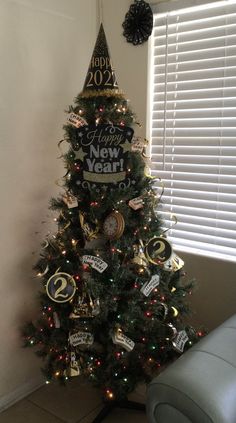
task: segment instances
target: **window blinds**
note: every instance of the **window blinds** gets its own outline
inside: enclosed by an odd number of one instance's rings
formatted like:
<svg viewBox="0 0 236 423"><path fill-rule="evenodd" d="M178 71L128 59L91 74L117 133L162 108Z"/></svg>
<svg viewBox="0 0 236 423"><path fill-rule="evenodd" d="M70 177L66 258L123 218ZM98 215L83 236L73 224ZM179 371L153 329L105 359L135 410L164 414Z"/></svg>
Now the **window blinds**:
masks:
<svg viewBox="0 0 236 423"><path fill-rule="evenodd" d="M165 189L162 199L162 212L165 219L166 227L171 227L173 223L170 215L174 214L179 222L169 230L169 237L177 249L236 261L236 1L220 1L200 6L164 13L154 14L154 28L152 37L151 92L151 128L153 176L160 177L164 183Z"/></svg>

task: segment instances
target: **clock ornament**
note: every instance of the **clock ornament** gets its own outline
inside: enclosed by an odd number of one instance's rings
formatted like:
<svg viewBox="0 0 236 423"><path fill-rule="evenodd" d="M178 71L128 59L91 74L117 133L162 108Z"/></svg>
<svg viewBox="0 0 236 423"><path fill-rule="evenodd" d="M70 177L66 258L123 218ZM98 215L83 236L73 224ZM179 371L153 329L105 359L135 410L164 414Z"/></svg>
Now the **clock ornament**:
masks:
<svg viewBox="0 0 236 423"><path fill-rule="evenodd" d="M124 231L125 226L125 222L123 217L121 213L117 211L115 211L106 217L106 218L103 225L103 231L106 237L110 239L111 240L119 239L122 235Z"/></svg>

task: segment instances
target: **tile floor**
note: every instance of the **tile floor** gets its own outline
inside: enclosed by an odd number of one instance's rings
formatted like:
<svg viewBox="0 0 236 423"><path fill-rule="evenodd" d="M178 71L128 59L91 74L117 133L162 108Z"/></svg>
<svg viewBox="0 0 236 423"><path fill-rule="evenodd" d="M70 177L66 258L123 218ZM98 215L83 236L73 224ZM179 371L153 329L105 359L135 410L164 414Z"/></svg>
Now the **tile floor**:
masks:
<svg viewBox="0 0 236 423"><path fill-rule="evenodd" d="M74 378L69 385L65 388L55 384L46 385L36 391L10 408L0 414L0 423L91 423L102 407L100 395L99 391L92 387L86 382L78 378ZM144 412L129 410L115 409L109 416L104 419L104 423L147 423L147 419ZM145 403L145 387L139 387L136 392L129 398L139 402Z"/></svg>

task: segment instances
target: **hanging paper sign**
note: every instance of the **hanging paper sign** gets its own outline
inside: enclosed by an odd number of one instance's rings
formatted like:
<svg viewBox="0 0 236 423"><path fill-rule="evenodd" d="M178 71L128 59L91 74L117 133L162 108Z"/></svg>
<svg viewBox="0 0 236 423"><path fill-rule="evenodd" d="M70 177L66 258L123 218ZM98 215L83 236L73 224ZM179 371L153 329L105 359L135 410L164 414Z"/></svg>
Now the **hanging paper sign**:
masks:
<svg viewBox="0 0 236 423"><path fill-rule="evenodd" d="M184 262L177 254L173 253L171 257L168 261L164 263L163 269L167 271L171 271L175 272L179 270L184 266Z"/></svg>
<svg viewBox="0 0 236 423"><path fill-rule="evenodd" d="M170 244L165 238L161 237L153 237L148 243L145 249L145 253L147 258L151 263L159 265L165 263L171 257L172 253L172 248Z"/></svg>
<svg viewBox="0 0 236 423"><path fill-rule="evenodd" d="M185 350L184 349L186 343L189 339L189 338L185 330L183 330L179 332L176 337L172 343L175 350L181 353Z"/></svg>
<svg viewBox="0 0 236 423"><path fill-rule="evenodd" d="M106 269L108 266L108 264L100 258L95 256L89 255L86 255L82 256L82 262L83 264L87 264L92 265L90 266L99 272L99 273L103 273Z"/></svg>
<svg viewBox="0 0 236 423"><path fill-rule="evenodd" d="M158 286L160 282L160 278L159 275L153 275L150 281L146 282L142 287L140 291L147 297L148 297L153 290Z"/></svg>
<svg viewBox="0 0 236 423"><path fill-rule="evenodd" d="M131 151L133 152L137 152L142 153L145 146L145 145L144 141L139 139L140 138L137 138L133 140L131 144Z"/></svg>
<svg viewBox="0 0 236 423"><path fill-rule="evenodd" d="M47 294L51 300L52 300L59 303L64 303L70 301L74 295L76 291L76 285L75 281L71 275L62 272L58 272L51 276L46 285L46 290Z"/></svg>
<svg viewBox="0 0 236 423"><path fill-rule="evenodd" d="M78 147L76 151L74 146L75 159L82 161L82 172L78 173L78 178L82 178L80 182L85 181L89 183L104 184L118 183L126 180L127 166L127 152L129 152L131 147L131 141L133 134L133 129L128 127L123 127L112 125L93 125L89 126L83 127L78 130Z"/></svg>
<svg viewBox="0 0 236 423"><path fill-rule="evenodd" d="M79 127L87 125L87 123L85 119L84 119L80 116L74 113L70 113L70 114L67 120L68 122L69 123L76 127L76 128L80 128Z"/></svg>
<svg viewBox="0 0 236 423"><path fill-rule="evenodd" d="M92 345L94 341L94 338L92 334L88 332L84 332L80 331L69 336L69 341L72 346L85 345Z"/></svg>
<svg viewBox="0 0 236 423"><path fill-rule="evenodd" d="M67 208L74 208L78 206L78 201L76 197L69 193L68 193L64 195L63 198L64 203L69 207Z"/></svg>
<svg viewBox="0 0 236 423"><path fill-rule="evenodd" d="M129 201L128 205L134 210L139 210L137 209L143 208L143 204L144 204L142 197L137 197Z"/></svg>
<svg viewBox="0 0 236 423"><path fill-rule="evenodd" d="M114 344L122 346L125 349L130 352L131 351L132 351L135 345L135 343L129 338L125 335L119 330L112 336L112 339Z"/></svg>
<svg viewBox="0 0 236 423"><path fill-rule="evenodd" d="M75 352L71 352L70 355L70 362L69 375L70 377L74 377L80 375L80 367L78 361L77 361Z"/></svg>

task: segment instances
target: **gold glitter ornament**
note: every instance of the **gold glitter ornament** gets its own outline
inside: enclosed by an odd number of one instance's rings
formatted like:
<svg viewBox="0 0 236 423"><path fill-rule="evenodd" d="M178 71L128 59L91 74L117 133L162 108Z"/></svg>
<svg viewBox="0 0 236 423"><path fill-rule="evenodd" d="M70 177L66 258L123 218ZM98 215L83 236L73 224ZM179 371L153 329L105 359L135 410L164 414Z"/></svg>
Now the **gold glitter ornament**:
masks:
<svg viewBox="0 0 236 423"><path fill-rule="evenodd" d="M79 216L80 224L84 234L85 239L89 241L93 239L96 239L98 235L99 229L98 225L94 224L93 227L87 222L85 220L85 215L80 210L79 212Z"/></svg>
<svg viewBox="0 0 236 423"><path fill-rule="evenodd" d="M78 296L77 302L74 306L73 310L68 318L73 319L88 318L92 318L96 316L100 313L100 302L98 298L97 299L93 299L90 295L83 292L82 294Z"/></svg>
<svg viewBox="0 0 236 423"><path fill-rule="evenodd" d="M80 98L94 98L99 96L112 97L117 97L121 99L125 99L123 91L118 89L109 89L99 90L99 94L97 91L88 90L88 89L80 93Z"/></svg>

